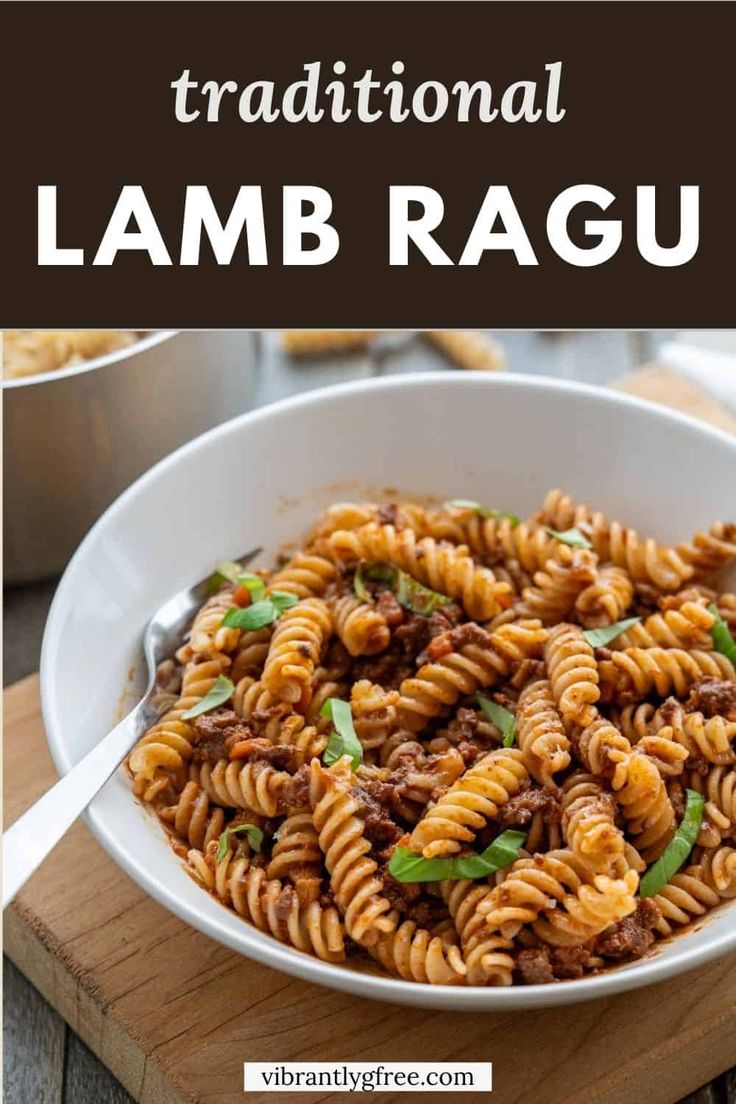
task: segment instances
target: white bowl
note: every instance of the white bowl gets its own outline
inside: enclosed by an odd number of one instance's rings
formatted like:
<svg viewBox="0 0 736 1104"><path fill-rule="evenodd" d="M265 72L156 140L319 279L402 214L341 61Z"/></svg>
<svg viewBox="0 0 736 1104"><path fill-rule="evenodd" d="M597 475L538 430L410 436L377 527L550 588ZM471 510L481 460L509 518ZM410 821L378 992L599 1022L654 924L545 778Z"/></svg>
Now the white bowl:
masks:
<svg viewBox="0 0 736 1104"><path fill-rule="evenodd" d="M183 447L145 474L109 508L78 549L57 590L44 638L41 671L43 712L52 756L63 774L115 723L131 665L140 664L139 643L142 626L161 601L220 562L260 543L268 554L300 535L326 504L395 487L399 492L474 499L524 515L536 510L547 488L558 486L647 533L668 541L681 540L717 518L736 518L736 440L689 418L620 394L541 378L430 373L342 385L278 403L227 422ZM232 949L307 980L389 1001L437 1008L486 1010L546 1006L599 997L659 981L736 948L735 907L723 906L696 930L667 944L650 958L580 981L503 989L457 989L415 984L345 966L330 965L296 951L257 931L198 887L185 872L155 819L134 800L127 776L120 769L88 810L88 823L99 841L134 880L179 917Z"/></svg>

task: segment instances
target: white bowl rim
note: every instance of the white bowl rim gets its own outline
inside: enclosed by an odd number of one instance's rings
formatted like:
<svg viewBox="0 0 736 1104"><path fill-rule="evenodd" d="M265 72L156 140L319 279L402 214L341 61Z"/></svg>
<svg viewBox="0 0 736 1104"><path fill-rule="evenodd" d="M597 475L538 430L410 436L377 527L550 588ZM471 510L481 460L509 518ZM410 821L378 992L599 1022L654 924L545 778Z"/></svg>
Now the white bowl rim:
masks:
<svg viewBox="0 0 736 1104"><path fill-rule="evenodd" d="M3 390L20 388L48 382L56 382L99 369L143 352L177 335L181 331L173 330L158 330L138 339L133 343L100 356L87 359L76 365L55 369L42 373L28 375L16 378L3 378L1 382ZM121 331L121 327L107 331L113 333Z"/></svg>
<svg viewBox="0 0 736 1104"><path fill-rule="evenodd" d="M247 922L236 935L156 883L154 872L134 856L127 853L112 825L107 824L90 808L83 814L94 836L124 871L156 900L189 925L231 949L301 979L387 1002L450 1010L496 1011L557 1006L606 997L659 982L693 969L736 948L736 926L679 952L676 959L656 955L591 977L541 985L484 988L433 986L331 965L274 940L254 948ZM517 374L452 374L442 370L345 382L303 393L251 410L213 428L172 452L143 474L112 503L83 540L63 574L51 605L43 639L40 669L42 714L50 753L61 776L74 765L65 746L51 674L54 653L60 644L60 617L77 568L98 531L148 484L185 456L202 448L212 438L240 432L242 428L284 412L375 389L391 391L438 383L455 387L488 387L523 391L529 389L581 394L622 409L637 409L656 419L679 424L698 435L718 440L736 453L736 437L693 417L624 392L552 377Z"/></svg>

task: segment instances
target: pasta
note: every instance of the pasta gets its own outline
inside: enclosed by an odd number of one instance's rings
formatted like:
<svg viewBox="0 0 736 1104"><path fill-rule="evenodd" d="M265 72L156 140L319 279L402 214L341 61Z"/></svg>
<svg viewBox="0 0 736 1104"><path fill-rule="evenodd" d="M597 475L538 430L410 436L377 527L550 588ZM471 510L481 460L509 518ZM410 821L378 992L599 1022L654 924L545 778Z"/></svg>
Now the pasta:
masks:
<svg viewBox="0 0 736 1104"><path fill-rule="evenodd" d="M135 794L158 814L193 879L245 921L286 945L336 965L353 958L410 983L453 986L506 986L578 979L649 952L658 942L736 896L736 676L712 604L727 626L736 627L736 600L719 576L736 559L735 526L720 522L675 547L665 547L554 490L534 516L521 521L462 501L429 508L416 503L341 502L327 509L297 550L275 572L260 571L266 598L247 629L222 624L229 609L246 611L254 599L247 587L225 583L204 602L161 674L163 713L133 748L127 762ZM690 853L676 872L652 880L688 809L702 794L702 811L689 839Z"/></svg>
<svg viewBox="0 0 736 1104"><path fill-rule="evenodd" d="M130 331L43 331L29 330L25 331L7 331L2 334L3 372L6 379L19 378L63 369L135 344L141 335Z"/></svg>
<svg viewBox="0 0 736 1104"><path fill-rule="evenodd" d="M444 330L441 331L426 331L426 337L444 353L450 361L459 367L471 370L484 370L497 371L503 368L505 359L502 348L480 331Z"/></svg>

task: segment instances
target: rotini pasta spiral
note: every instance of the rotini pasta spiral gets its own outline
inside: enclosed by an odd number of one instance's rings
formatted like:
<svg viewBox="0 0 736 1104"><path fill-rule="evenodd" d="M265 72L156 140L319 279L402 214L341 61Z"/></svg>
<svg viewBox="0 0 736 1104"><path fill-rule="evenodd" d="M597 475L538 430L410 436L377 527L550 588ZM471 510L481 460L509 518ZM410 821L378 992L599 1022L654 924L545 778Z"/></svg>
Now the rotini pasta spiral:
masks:
<svg viewBox="0 0 736 1104"><path fill-rule="evenodd" d="M302 600L284 612L277 624L272 637L262 677L263 686L276 698L293 704L300 703L309 704L314 670L321 656L333 627L332 617L326 603L317 597Z"/></svg>
<svg viewBox="0 0 736 1104"><path fill-rule="evenodd" d="M718 715L707 718L700 712L686 713L679 703L675 703L673 708L668 708L665 715L663 710L658 710L653 716L652 727L657 735L666 737L683 746L692 760L702 758L715 765L726 765L736 763L736 749L733 745L736 740L736 722L730 722Z"/></svg>
<svg viewBox="0 0 736 1104"><path fill-rule="evenodd" d="M327 962L342 962L345 957L343 930L337 910L333 907L325 908L316 900L303 904L294 888L274 879L268 879L263 868L251 865L250 860L244 857L233 858L231 851L222 862L216 863L211 844L204 855L200 849L191 850L188 857L189 865L203 885L256 927L299 950L313 954Z"/></svg>
<svg viewBox="0 0 736 1104"><path fill-rule="evenodd" d="M701 871L704 882L715 890L721 898L736 898L736 849L732 846L719 846L704 851L699 861Z"/></svg>
<svg viewBox="0 0 736 1104"><path fill-rule="evenodd" d="M736 559L736 524L726 524L717 521L708 532L698 531L691 542L679 545L677 551L682 560L692 568L696 578L706 577L720 570Z"/></svg>
<svg viewBox="0 0 736 1104"><path fill-rule="evenodd" d="M191 763L190 776L212 800L225 807L247 809L271 818L278 813L280 795L291 776L285 771L280 771L263 762L244 763L240 760L221 759L213 765L209 763Z"/></svg>
<svg viewBox="0 0 736 1104"><path fill-rule="evenodd" d="M135 792L149 802L169 783L171 773L181 771L192 755L193 726L181 716L192 708L208 693L223 670L227 661L221 657L200 662L196 660L188 662L184 670L180 697L173 707L138 742L129 756L128 764L134 779Z"/></svg>
<svg viewBox="0 0 736 1104"><path fill-rule="evenodd" d="M644 621L634 625L612 641L610 647L615 650L623 650L629 648L649 648L658 647L665 648L709 650L712 645L710 634L715 618L703 605L695 602L686 602L678 609L672 609L650 615Z"/></svg>
<svg viewBox="0 0 736 1104"><path fill-rule="evenodd" d="M390 640L390 631L384 616L369 603L362 600L354 594L347 594L331 600L330 607L334 617L335 629L339 638L351 656L372 655L385 650Z"/></svg>
<svg viewBox="0 0 736 1104"><path fill-rule="evenodd" d="M542 526L522 522L518 524L508 517L481 517L475 509L447 507L441 510L427 511L425 529L428 535L440 540L451 540L455 543L468 546L472 554L481 561L494 565L498 562L517 564L529 577L544 567L559 546L558 542Z"/></svg>
<svg viewBox="0 0 736 1104"><path fill-rule="evenodd" d="M545 657L549 681L554 699L566 725L588 725L596 716L596 704L600 697L598 670L593 651L579 627L570 624L562 623L550 631L545 647Z"/></svg>
<svg viewBox="0 0 736 1104"><path fill-rule="evenodd" d="M503 625L485 638L481 632L478 642L470 641L423 665L414 677L403 680L400 687L400 697L397 710L400 725L413 731L420 731L431 718L438 716L457 702L461 696L473 693L479 687L487 687L508 674L512 666L541 654L547 635L540 622L535 620L523 620Z"/></svg>
<svg viewBox="0 0 736 1104"><path fill-rule="evenodd" d="M615 767L611 783L617 802L621 809L634 845L646 862L654 861L669 843L675 828L675 815L665 784L655 764L645 755L637 751L631 751L625 755Z"/></svg>
<svg viewBox="0 0 736 1104"><path fill-rule="evenodd" d="M319 885L322 879L322 855L317 831L313 823L310 810L301 810L289 814L277 831L266 871L268 879L290 879L294 884L307 879L314 880Z"/></svg>
<svg viewBox="0 0 736 1104"><path fill-rule="evenodd" d="M609 563L599 569L596 579L580 592L575 603L575 609L583 626L588 629L610 625L623 619L632 603L634 595L634 585L625 570Z"/></svg>
<svg viewBox="0 0 736 1104"><path fill-rule="evenodd" d="M511 866L502 879L478 904L477 911L491 931L499 931L505 938L513 938L524 925L534 923L545 909L553 908L557 902L562 902L569 893L576 893L582 884L582 878L576 868L578 864L570 851L564 849L519 859Z"/></svg>
<svg viewBox="0 0 736 1104"><path fill-rule="evenodd" d="M522 751L524 764L529 773L542 785L549 789L555 788L554 775L570 766L570 743L556 707L550 684L545 678L527 685L520 695L517 708L517 742Z"/></svg>
<svg viewBox="0 0 736 1104"><path fill-rule="evenodd" d="M490 891L487 885L475 883L467 879L454 882L447 881L440 883L441 895L447 903L453 923L460 939L466 971L466 983L473 986L510 986L513 980L514 960L512 953L513 945L511 940L490 931L478 909L479 902L486 898Z"/></svg>
<svg viewBox="0 0 736 1104"><path fill-rule="evenodd" d="M216 657L221 653L231 653L237 648L241 633L239 629L221 625L224 615L233 605L234 586L227 585L209 599L196 616L191 628L189 645L192 653L209 657Z"/></svg>
<svg viewBox="0 0 736 1104"><path fill-rule="evenodd" d="M451 544L439 543L430 537L418 539L411 528L397 530L394 526L370 523L356 530L337 531L330 536L328 543L331 553L338 562L349 564L364 560L394 564L428 587L459 602L471 618L482 621L490 620L510 600L510 589L507 583L499 582L490 569L477 565L467 552Z"/></svg>
<svg viewBox="0 0 736 1104"><path fill-rule="evenodd" d="M688 771L688 787L703 794L706 799L704 815L711 826L717 831L718 841L730 835L736 835L736 769L722 766L711 766L706 775L701 775L699 771Z"/></svg>
<svg viewBox="0 0 736 1104"><path fill-rule="evenodd" d="M570 849L592 872L612 874L615 866L624 858L625 843L623 834L616 824L616 807L614 799L595 776L581 772L570 775L563 784L561 802L563 835Z"/></svg>
<svg viewBox="0 0 736 1104"><path fill-rule="evenodd" d="M221 807L212 805L210 795L193 780L187 783L181 792L175 805L163 808L160 813L163 820L171 826L180 838L186 840L191 847L203 849L211 842L217 840L225 826L225 813Z"/></svg>
<svg viewBox="0 0 736 1104"><path fill-rule="evenodd" d="M576 526L589 536L600 562L610 562L626 571L635 583L648 583L663 591L675 591L694 574L692 566L684 561L677 550L659 545L652 537L641 541L636 531L615 522L609 522L603 513L591 512L586 505L576 505L571 498L556 489L546 496L538 521L562 531Z"/></svg>
<svg viewBox="0 0 736 1104"><path fill-rule="evenodd" d="M396 729L396 707L400 696L398 691L388 691L368 680L361 680L353 684L351 692L351 709L356 733L364 749L373 749L382 747L391 733Z"/></svg>
<svg viewBox="0 0 736 1104"><path fill-rule="evenodd" d="M560 544L554 556L548 560L544 568L534 575L534 585L523 590L522 601L517 608L521 615L540 619L544 625L554 625L569 615L582 591L596 580L596 556L584 549L574 549L564 544Z"/></svg>
<svg viewBox="0 0 736 1104"><path fill-rule="evenodd" d="M593 875L592 884L582 883L576 892L566 895L556 908L546 910L540 918L533 923L533 930L538 937L553 945L568 946L584 943L635 911L637 905L636 892L639 880L637 872L630 868L621 878L612 878L603 874Z"/></svg>
<svg viewBox="0 0 736 1104"><path fill-rule="evenodd" d="M410 847L428 858L460 851L462 842L470 842L486 823L497 815L498 809L517 793L528 778L521 751L514 748L507 749L501 748L493 751L478 761L431 806L411 834Z"/></svg>
<svg viewBox="0 0 736 1104"><path fill-rule="evenodd" d="M605 660L599 665L601 688L604 701L618 700L641 701L654 691L661 698L673 693L682 698L694 683L706 676L732 680L736 675L733 666L725 655L716 652L697 650L689 651L679 648L650 647L646 648L634 647L611 653L611 660Z"/></svg>
<svg viewBox="0 0 736 1104"><path fill-rule="evenodd" d="M656 930L663 936L670 936L675 928L689 924L695 918L703 915L718 904L720 900L719 893L702 879L702 867L690 866L683 871L676 873L662 890L653 899L661 914L661 918L656 925Z"/></svg>
<svg viewBox="0 0 736 1104"><path fill-rule="evenodd" d="M367 947L374 946L381 934L392 931L394 921L387 915L391 909L390 901L382 894L383 884L377 873L377 864L369 855L372 847L364 834L364 825L358 814L359 804L351 792L350 761L344 757L327 770L316 760L312 761L310 773L310 795L314 824L319 834L319 842L330 877L330 884L339 909L345 920L345 929L352 939Z"/></svg>
<svg viewBox="0 0 736 1104"><path fill-rule="evenodd" d="M467 971L460 949L440 935L435 935L410 920L400 923L397 913L392 918L392 929L382 934L370 949L371 954L390 972L406 980L437 985L463 985Z"/></svg>
<svg viewBox="0 0 736 1104"><path fill-rule="evenodd" d="M269 591L280 591L294 594L300 599L304 599L323 596L328 586L337 578L337 569L332 561L316 554L297 552L286 565L274 574L270 582Z"/></svg>

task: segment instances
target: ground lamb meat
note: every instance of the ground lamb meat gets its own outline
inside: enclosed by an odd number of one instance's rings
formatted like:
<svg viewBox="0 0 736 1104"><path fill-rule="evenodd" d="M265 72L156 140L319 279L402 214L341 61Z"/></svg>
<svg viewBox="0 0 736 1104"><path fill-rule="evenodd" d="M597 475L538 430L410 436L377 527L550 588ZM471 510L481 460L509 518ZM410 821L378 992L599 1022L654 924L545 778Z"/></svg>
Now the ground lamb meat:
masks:
<svg viewBox="0 0 736 1104"><path fill-rule="evenodd" d="M375 605L376 612L383 616L388 626L393 628L403 623L406 615L404 611L398 602L393 592L388 589L384 589L378 594Z"/></svg>
<svg viewBox="0 0 736 1104"><path fill-rule="evenodd" d="M545 789L528 787L515 795L499 808L496 818L496 822L502 830L513 827L522 827L528 825L535 813L541 811L546 821L554 821L559 820L560 812L559 801L553 793Z"/></svg>
<svg viewBox="0 0 736 1104"><path fill-rule="evenodd" d="M394 796L394 787L388 783L379 781L366 781L353 788L353 795L359 802L359 815L364 818L364 834L373 846L380 848L396 841L405 834L405 830L395 823L391 815L390 809Z"/></svg>
<svg viewBox="0 0 736 1104"><path fill-rule="evenodd" d="M516 958L516 971L522 984L546 984L558 980L577 979L583 975L585 965L590 957L590 947L585 945L578 945L566 947L551 947L546 944L535 948L527 948L519 952Z"/></svg>
<svg viewBox="0 0 736 1104"><path fill-rule="evenodd" d="M304 764L286 783L280 792L278 800L278 814L283 815L292 810L310 808L310 764Z"/></svg>
<svg viewBox="0 0 736 1104"><path fill-rule="evenodd" d="M243 746L243 755L238 757L246 758L250 762L264 762L276 769L292 772L296 770L299 756L298 750L292 745L273 744L267 739L253 739L246 741L247 746Z"/></svg>
<svg viewBox="0 0 736 1104"><path fill-rule="evenodd" d="M426 647L429 641L429 619L421 614L409 613L404 623L397 628L394 634L394 638L406 658L414 662Z"/></svg>
<svg viewBox="0 0 736 1104"><path fill-rule="evenodd" d="M595 953L605 957L617 959L641 957L653 942L655 937L652 930L661 918L660 910L653 900L646 898L641 898L635 912L607 929L597 937L595 944Z"/></svg>
<svg viewBox="0 0 736 1104"><path fill-rule="evenodd" d="M447 628L433 637L428 646L417 658L418 665L428 662L432 662L450 653L460 651L465 645L476 645L486 649L490 646L490 636L488 632L472 621L451 628Z"/></svg>
<svg viewBox="0 0 736 1104"><path fill-rule="evenodd" d="M516 958L516 972L518 973L520 982L527 985L552 983L555 979L550 965L549 948L545 947L524 949L519 952Z"/></svg>
<svg viewBox="0 0 736 1104"><path fill-rule="evenodd" d="M193 752L192 757L195 762L215 763L224 758L229 758L230 749L236 742L253 738L253 732L233 710L223 710L202 715L195 720L193 727Z"/></svg>
<svg viewBox="0 0 736 1104"><path fill-rule="evenodd" d="M736 722L736 681L708 677L694 684L692 688L686 706L688 712L698 711L703 713L708 717L719 715L724 717L731 722Z"/></svg>
<svg viewBox="0 0 736 1104"><path fill-rule="evenodd" d="M414 675L415 671L414 663L410 660L392 643L387 651L377 656L362 658L356 661L353 668L353 678L357 681L366 679L371 682L380 684L383 688L389 690L398 688L403 680Z"/></svg>

